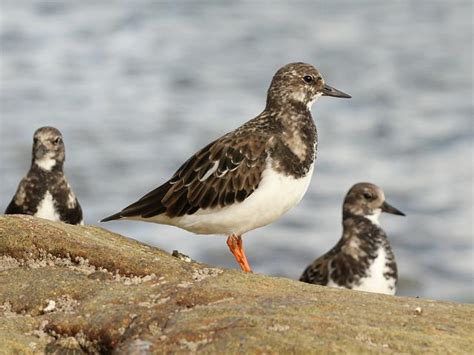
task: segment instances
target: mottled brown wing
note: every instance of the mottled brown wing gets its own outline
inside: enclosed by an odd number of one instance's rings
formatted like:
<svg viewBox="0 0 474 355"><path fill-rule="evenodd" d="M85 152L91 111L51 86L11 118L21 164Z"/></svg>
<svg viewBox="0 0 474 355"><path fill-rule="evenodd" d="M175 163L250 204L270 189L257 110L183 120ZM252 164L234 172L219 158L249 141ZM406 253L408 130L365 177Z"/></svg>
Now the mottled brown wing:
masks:
<svg viewBox="0 0 474 355"><path fill-rule="evenodd" d="M40 198L45 194L46 188L43 183L39 181L37 176L33 176L29 172L21 181L14 196L13 197L4 214L23 214L32 215L36 212L36 208L40 202ZM18 206L17 201L21 201Z"/></svg>
<svg viewBox="0 0 474 355"><path fill-rule="evenodd" d="M25 214L25 210L20 206L15 203L15 199L13 198L10 203L7 207L5 211L5 214Z"/></svg>
<svg viewBox="0 0 474 355"><path fill-rule="evenodd" d="M314 261L312 264L307 267L301 276L299 280L303 282L314 284L323 285L327 285L328 281L329 271L329 260L323 256Z"/></svg>
<svg viewBox="0 0 474 355"><path fill-rule="evenodd" d="M149 218L163 213L170 217L182 216L186 214L192 214L201 209L228 206L244 200L253 193L259 184L266 165L266 139L262 137L240 137L236 140L224 137L203 148L183 164L169 181L144 196L138 201L127 207L122 211L105 219L104 221L124 217L140 216L144 218Z"/></svg>
<svg viewBox="0 0 474 355"><path fill-rule="evenodd" d="M316 259L312 264L307 267L300 278L300 281L308 283L316 284L321 285L327 285L329 278L329 272L335 268L339 268L342 260L340 251L343 244L343 238L341 238L335 246L329 251L325 254ZM329 269L331 265L331 270Z"/></svg>

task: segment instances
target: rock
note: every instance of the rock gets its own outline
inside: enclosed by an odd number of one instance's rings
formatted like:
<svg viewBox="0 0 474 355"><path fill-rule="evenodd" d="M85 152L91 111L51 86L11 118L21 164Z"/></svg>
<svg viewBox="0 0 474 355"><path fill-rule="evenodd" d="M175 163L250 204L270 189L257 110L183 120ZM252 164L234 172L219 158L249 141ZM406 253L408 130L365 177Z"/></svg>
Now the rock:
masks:
<svg viewBox="0 0 474 355"><path fill-rule="evenodd" d="M137 354L174 352L237 353L414 353L465 353L474 350L474 307L470 305L382 295L314 286L287 279L222 269L174 257L163 251L93 226L74 226L26 216L0 216L0 344L6 353L53 353L60 354L107 353L111 352Z"/></svg>

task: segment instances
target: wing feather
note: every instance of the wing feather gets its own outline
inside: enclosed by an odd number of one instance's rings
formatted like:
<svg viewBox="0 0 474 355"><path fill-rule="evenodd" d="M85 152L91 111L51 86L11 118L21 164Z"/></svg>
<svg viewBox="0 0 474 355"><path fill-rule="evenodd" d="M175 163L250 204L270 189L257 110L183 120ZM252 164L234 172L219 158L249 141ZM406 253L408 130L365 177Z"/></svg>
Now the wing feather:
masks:
<svg viewBox="0 0 474 355"><path fill-rule="evenodd" d="M163 213L169 217L181 216L194 213L201 209L229 206L235 203L242 202L255 191L260 181L266 165L267 154L265 142L268 141L267 137L254 135L237 141L232 140L230 136L226 136L208 145L199 151L189 159L180 167L169 181L158 187L118 213L104 219L107 220L118 219L122 217L138 217L149 218Z"/></svg>
<svg viewBox="0 0 474 355"><path fill-rule="evenodd" d="M321 257L313 262L312 264L307 267L300 278L300 281L313 284L323 285L327 285L328 281L329 273L329 260L323 257Z"/></svg>

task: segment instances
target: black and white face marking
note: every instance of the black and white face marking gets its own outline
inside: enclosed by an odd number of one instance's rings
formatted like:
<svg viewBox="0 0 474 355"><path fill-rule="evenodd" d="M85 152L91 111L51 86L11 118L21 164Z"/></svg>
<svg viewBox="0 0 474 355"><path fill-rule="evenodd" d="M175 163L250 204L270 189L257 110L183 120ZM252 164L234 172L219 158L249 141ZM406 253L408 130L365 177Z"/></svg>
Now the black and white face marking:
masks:
<svg viewBox="0 0 474 355"><path fill-rule="evenodd" d="M343 206L343 214L350 214L365 217L377 225L379 224L378 219L381 213L384 212L404 216L403 212L402 212L390 205L386 202L384 192L376 185L369 183L358 183L351 187L345 198Z"/></svg>
<svg viewBox="0 0 474 355"><path fill-rule="evenodd" d="M65 159L65 149L61 132L53 127L41 127L35 132L34 136L32 156L33 163L37 165L40 168L47 171L51 171L54 166L62 166Z"/></svg>
<svg viewBox="0 0 474 355"><path fill-rule="evenodd" d="M267 107L272 105L277 106L291 102L301 104L310 109L312 104L321 96L330 96L342 98L350 98L351 96L331 87L325 83L319 71L310 64L302 63L291 63L279 69L274 76L269 89L267 101Z"/></svg>

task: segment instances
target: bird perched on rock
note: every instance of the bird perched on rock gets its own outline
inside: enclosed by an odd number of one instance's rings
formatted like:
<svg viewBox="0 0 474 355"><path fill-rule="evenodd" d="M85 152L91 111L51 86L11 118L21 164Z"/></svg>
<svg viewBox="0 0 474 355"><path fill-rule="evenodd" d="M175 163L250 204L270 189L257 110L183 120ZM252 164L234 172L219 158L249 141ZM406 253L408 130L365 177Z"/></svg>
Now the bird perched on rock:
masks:
<svg viewBox="0 0 474 355"><path fill-rule="evenodd" d="M56 221L60 221L71 224L82 224L83 220L82 209L67 180L63 171L63 167L65 159L65 148L62 135L58 129L51 127L41 127L34 133L34 137L32 153L32 161L30 169L27 175L22 179L14 196L4 214L25 214Z"/></svg>
<svg viewBox="0 0 474 355"><path fill-rule="evenodd" d="M379 215L383 212L404 216L402 212L386 203L383 191L375 185L370 183L358 183L353 186L346 195L343 205L343 232L342 237L332 249L309 265L301 276L300 281L314 284L394 295L396 291L397 275L397 267L394 255L386 235L380 226L378 221Z"/></svg>
<svg viewBox="0 0 474 355"><path fill-rule="evenodd" d="M317 133L310 111L311 106L321 95L346 98L350 96L327 85L318 70L311 65L303 63L291 63L278 70L274 76L268 91L266 105L263 112L240 127L205 146L185 162L169 180L119 212L102 220L130 219L172 225L199 234L223 234L228 236L227 245L244 272L251 272L250 266L243 249L242 235L249 231L266 225L276 220L300 201L307 190L312 174L316 155Z"/></svg>

